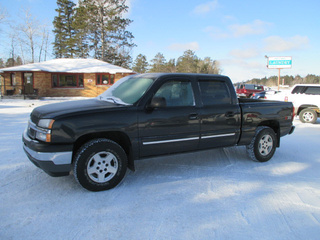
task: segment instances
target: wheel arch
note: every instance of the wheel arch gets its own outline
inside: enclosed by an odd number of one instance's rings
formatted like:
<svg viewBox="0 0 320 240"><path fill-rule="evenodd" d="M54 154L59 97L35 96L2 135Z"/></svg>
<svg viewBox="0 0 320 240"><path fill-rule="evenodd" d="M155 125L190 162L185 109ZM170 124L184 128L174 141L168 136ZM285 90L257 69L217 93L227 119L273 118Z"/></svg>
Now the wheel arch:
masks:
<svg viewBox="0 0 320 240"><path fill-rule="evenodd" d="M87 142L93 139L100 138L105 138L115 142L121 146L125 152L127 156L128 162L128 168L133 171L134 171L134 163L132 155L132 144L129 137L124 133L119 131L109 131L111 132L106 132L92 133L84 135L78 138L74 144L73 151L73 156L76 156L75 155L81 146Z"/></svg>
<svg viewBox="0 0 320 240"><path fill-rule="evenodd" d="M278 121L274 120L267 120L269 121L264 121L260 123L257 127L263 126L270 127L275 132L277 139L277 147L280 147L280 125Z"/></svg>
<svg viewBox="0 0 320 240"><path fill-rule="evenodd" d="M299 107L297 111L297 115L299 115L301 111L307 108L309 108L316 111L317 112L319 111L319 107L316 105L309 104L305 104L300 106Z"/></svg>

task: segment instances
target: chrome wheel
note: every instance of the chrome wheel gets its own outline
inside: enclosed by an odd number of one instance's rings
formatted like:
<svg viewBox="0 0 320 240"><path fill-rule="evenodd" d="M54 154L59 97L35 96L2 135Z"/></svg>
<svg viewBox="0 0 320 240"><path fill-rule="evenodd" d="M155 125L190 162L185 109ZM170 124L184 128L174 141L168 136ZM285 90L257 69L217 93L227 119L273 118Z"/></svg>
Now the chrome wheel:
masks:
<svg viewBox="0 0 320 240"><path fill-rule="evenodd" d="M266 156L272 151L273 147L273 138L269 135L265 135L260 139L258 147L259 151L262 156Z"/></svg>
<svg viewBox="0 0 320 240"><path fill-rule="evenodd" d="M310 123L314 124L317 120L318 115L317 115L316 111L312 110L314 109L305 108L307 109L303 109L299 114L299 118L302 123Z"/></svg>
<svg viewBox="0 0 320 240"><path fill-rule="evenodd" d="M80 185L88 190L93 191L101 191L110 189L115 187L121 182L125 175L127 167L127 157L126 153L120 145L113 141L108 139L102 138L97 138L89 141L80 147L75 156L74 163L74 169L73 173L75 178Z"/></svg>
<svg viewBox="0 0 320 240"><path fill-rule="evenodd" d="M312 122L314 120L314 116L313 113L312 113L308 111L306 112L304 112L303 116L303 120L306 122Z"/></svg>
<svg viewBox="0 0 320 240"><path fill-rule="evenodd" d="M87 167L87 173L90 179L95 182L100 183L104 183L109 181L114 177L118 170L118 160L115 155L109 152L103 151L95 154L89 161Z"/></svg>
<svg viewBox="0 0 320 240"><path fill-rule="evenodd" d="M252 138L251 142L247 147L247 152L250 158L255 161L261 162L265 162L271 159L274 154L276 150L277 144L277 137L274 130L272 128L265 126L258 126L256 130L255 136Z"/></svg>

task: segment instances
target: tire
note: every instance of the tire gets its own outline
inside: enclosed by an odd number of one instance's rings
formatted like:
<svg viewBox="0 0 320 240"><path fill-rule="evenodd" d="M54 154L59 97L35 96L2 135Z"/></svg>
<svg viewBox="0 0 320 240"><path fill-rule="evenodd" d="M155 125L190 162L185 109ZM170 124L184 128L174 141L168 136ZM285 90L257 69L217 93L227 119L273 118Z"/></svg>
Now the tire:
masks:
<svg viewBox="0 0 320 240"><path fill-rule="evenodd" d="M314 124L317 120L317 114L314 110L306 108L307 109L303 109L299 114L299 118L302 123L310 123Z"/></svg>
<svg viewBox="0 0 320 240"><path fill-rule="evenodd" d="M90 141L83 145L78 151L75 157L74 164L74 176L77 181L81 186L90 191L100 191L107 190L113 188L119 184L124 177L126 172L127 166L127 156L122 147L115 142L107 139L99 138Z"/></svg>
<svg viewBox="0 0 320 240"><path fill-rule="evenodd" d="M260 162L265 162L271 159L273 156L276 150L277 144L277 138L275 132L269 127L263 126L256 128L256 132L251 142L247 147L247 152L250 158L255 161Z"/></svg>

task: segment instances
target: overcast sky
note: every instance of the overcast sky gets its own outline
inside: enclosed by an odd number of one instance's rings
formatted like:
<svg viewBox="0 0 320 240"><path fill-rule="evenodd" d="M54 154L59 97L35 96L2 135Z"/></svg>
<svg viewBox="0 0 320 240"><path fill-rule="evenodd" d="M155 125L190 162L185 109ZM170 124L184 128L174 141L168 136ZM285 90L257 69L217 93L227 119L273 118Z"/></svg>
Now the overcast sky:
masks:
<svg viewBox="0 0 320 240"><path fill-rule="evenodd" d="M289 0L271 0L267 1L247 0L215 0L211 1L201 0L188 1L178 0L130 0L128 17L134 21L130 26L128 30L132 32L135 37L134 42L138 45L133 51L133 60L140 53L147 56L148 62L159 52L163 54L167 60L181 56L185 50L192 49L199 58L210 57L221 62L222 74L230 76L234 82L247 80L255 77L259 78L278 74L277 70L267 69L265 56L292 56L293 69L285 69L281 71L282 75L301 75L314 74L319 75L320 33L319 29L320 19L320 0L295 1ZM0 6L5 8L10 19L14 18L17 24L22 13L22 9L29 9L32 15L42 23L47 23L48 27L52 28L52 22L55 15L56 0L0 0ZM0 45L0 57L5 58L9 52L4 40ZM5 35L5 30L0 32L1 40Z"/></svg>

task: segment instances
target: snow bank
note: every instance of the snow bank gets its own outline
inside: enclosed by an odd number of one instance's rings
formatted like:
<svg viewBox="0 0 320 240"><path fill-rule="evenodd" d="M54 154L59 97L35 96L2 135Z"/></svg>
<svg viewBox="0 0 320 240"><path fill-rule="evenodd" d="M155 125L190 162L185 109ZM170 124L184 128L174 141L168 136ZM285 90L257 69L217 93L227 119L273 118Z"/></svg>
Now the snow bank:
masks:
<svg viewBox="0 0 320 240"><path fill-rule="evenodd" d="M294 134L282 138L281 146L271 161L264 163L251 162L246 155L245 147L235 147L185 154L147 159L136 162L136 173L128 171L125 180L117 187L109 191L95 193L86 191L78 185L72 176L57 178L52 178L33 165L22 151L21 134L26 126L29 115L34 107L53 102L64 101L60 100L4 100L0 102L0 160L0 239L142 239L271 239L291 239L319 239L320 231L320 158L319 151L320 121L313 125L301 123L295 119L296 130Z"/></svg>

